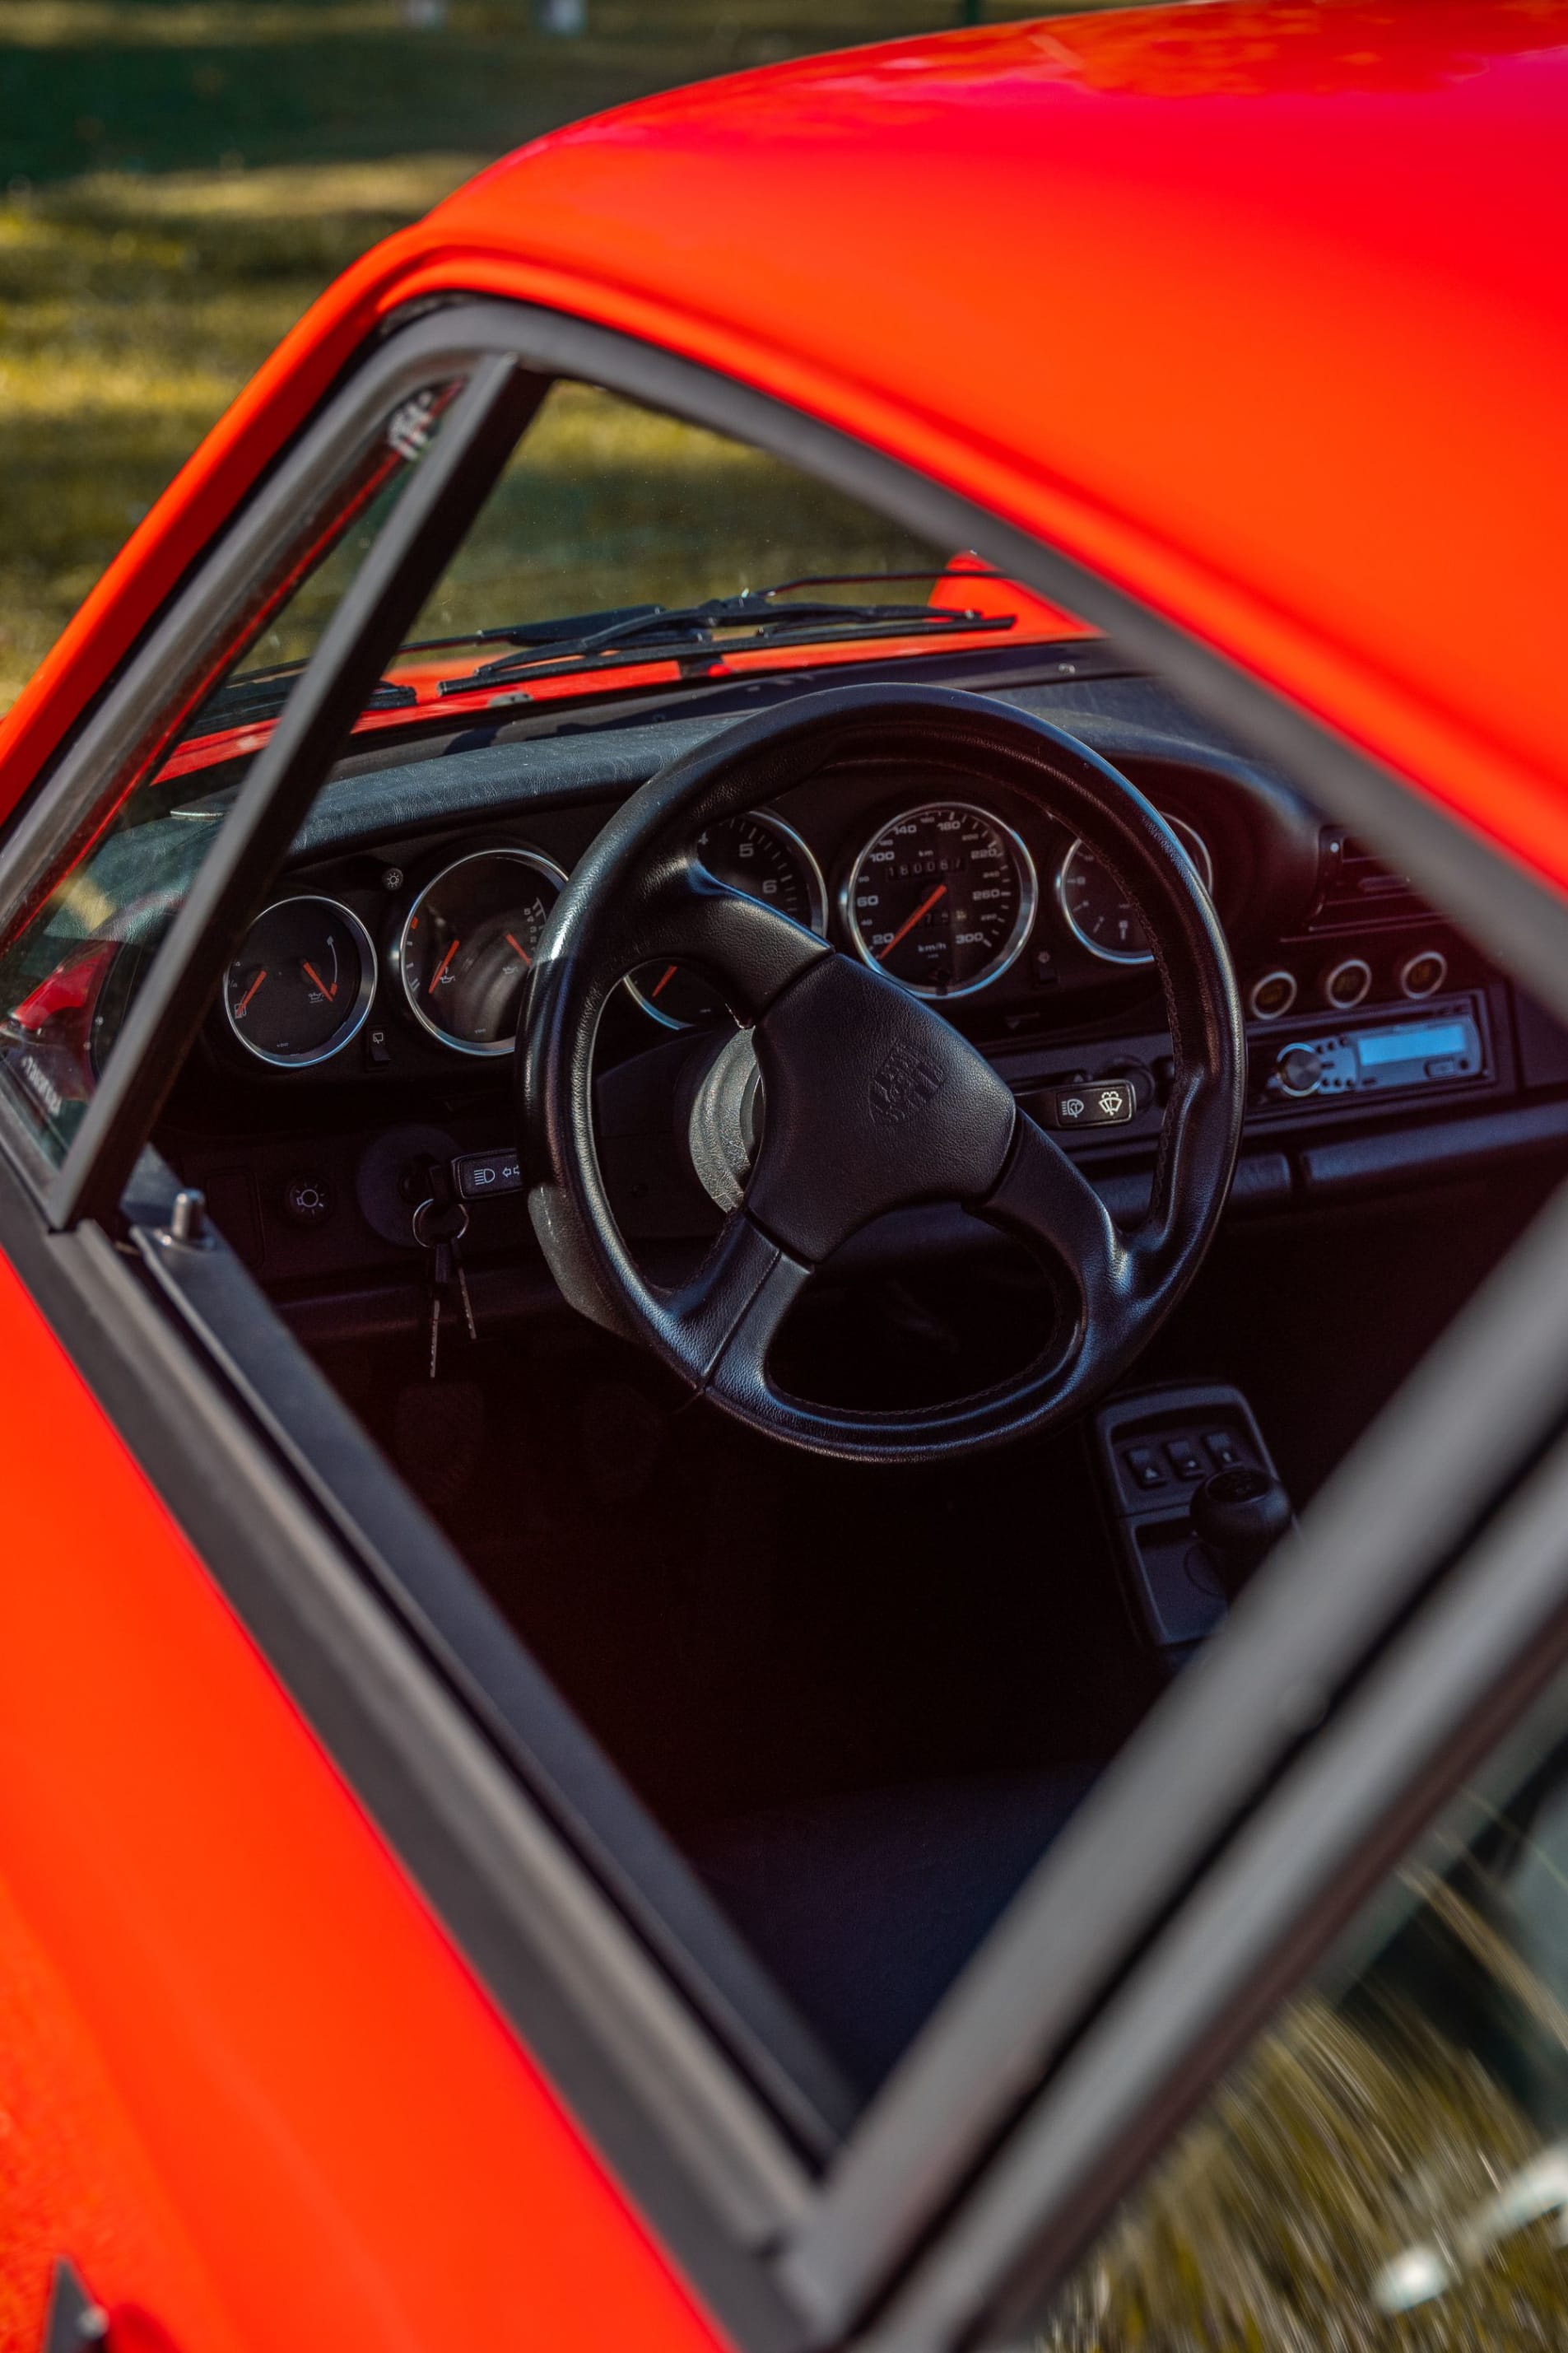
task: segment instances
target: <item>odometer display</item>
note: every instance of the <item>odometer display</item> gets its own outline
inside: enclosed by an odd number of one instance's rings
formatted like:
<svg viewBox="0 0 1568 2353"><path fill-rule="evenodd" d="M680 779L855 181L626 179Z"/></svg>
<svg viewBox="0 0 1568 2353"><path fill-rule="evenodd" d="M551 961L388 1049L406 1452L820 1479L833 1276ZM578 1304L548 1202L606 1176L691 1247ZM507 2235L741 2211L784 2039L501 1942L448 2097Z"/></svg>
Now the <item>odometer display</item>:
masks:
<svg viewBox="0 0 1568 2353"><path fill-rule="evenodd" d="M298 1068L319 1062L341 1050L358 1032L369 1012L376 981L375 952L366 929L347 908L325 897L300 896L274 903L253 923L224 978L224 1006L233 1034L249 1052L271 1065Z"/></svg>
<svg viewBox="0 0 1568 2353"><path fill-rule="evenodd" d="M559 868L531 851L506 849L474 852L444 870L421 892L409 911L398 949L401 976L408 1006L423 1027L454 1049L479 1056L507 1053L515 1039L523 995L540 940L566 877Z"/></svg>
<svg viewBox="0 0 1568 2353"><path fill-rule="evenodd" d="M820 935L826 932L826 898L820 872L807 845L772 811L742 813L705 827L692 843L693 855L716 879L776 909ZM626 984L644 1008L668 1027L681 1029L722 1021L728 1014L720 991L699 972L677 963L652 963L637 968Z"/></svg>
<svg viewBox="0 0 1568 2353"><path fill-rule="evenodd" d="M1028 936L1035 914L1037 884L1028 850L1011 828L982 808L961 803L931 803L914 807L892 821L859 853L845 893L845 913L854 943L864 959L922 997L945 997L967 994L992 983L1013 964Z"/></svg>

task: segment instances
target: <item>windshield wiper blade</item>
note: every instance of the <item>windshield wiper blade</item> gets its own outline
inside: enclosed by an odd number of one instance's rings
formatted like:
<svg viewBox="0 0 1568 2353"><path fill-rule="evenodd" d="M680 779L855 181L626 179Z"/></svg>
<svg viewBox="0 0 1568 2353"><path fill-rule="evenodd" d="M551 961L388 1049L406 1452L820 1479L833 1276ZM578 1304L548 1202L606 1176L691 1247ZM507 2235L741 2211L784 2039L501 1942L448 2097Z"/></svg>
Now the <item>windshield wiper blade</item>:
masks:
<svg viewBox="0 0 1568 2353"><path fill-rule="evenodd" d="M573 641L616 624L627 624L670 613L672 609L649 602L562 617L483 627L436 638L405 641L399 649L400 655L452 650L466 646L495 642L521 647ZM966 564L899 572L801 575L748 593L753 600L779 598L801 589L853 586L877 586L952 578L1000 580L1004 575L977 570ZM924 613L933 608L922 606L915 609ZM836 608L849 611L849 604Z"/></svg>
<svg viewBox="0 0 1568 2353"><path fill-rule="evenodd" d="M188 735L198 726L204 733L278 716L287 702L306 663L301 660L251 673L219 685L198 707L184 733ZM414 689L384 680L372 691L363 708L371 710L403 708L416 703L418 698Z"/></svg>
<svg viewBox="0 0 1568 2353"><path fill-rule="evenodd" d="M599 624L573 637L563 623L488 633L510 640L520 649L439 684L442 695L575 669L624 665L626 649L647 656L692 650L749 651L793 642L821 642L875 635L945 634L979 629L1004 631L1015 626L1016 616L931 607L929 604L860 603L817 598L783 601L781 590L766 589L711 599L690 607L634 608L605 617L584 617ZM720 648L721 632L744 632Z"/></svg>

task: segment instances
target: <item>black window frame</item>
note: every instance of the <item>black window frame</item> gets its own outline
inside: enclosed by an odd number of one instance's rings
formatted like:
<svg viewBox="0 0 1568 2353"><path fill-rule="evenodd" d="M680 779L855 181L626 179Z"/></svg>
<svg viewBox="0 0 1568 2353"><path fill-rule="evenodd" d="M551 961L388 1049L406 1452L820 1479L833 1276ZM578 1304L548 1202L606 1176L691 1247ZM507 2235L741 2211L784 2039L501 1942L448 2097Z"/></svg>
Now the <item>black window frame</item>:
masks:
<svg viewBox="0 0 1568 2353"><path fill-rule="evenodd" d="M1247 1835L1354 1742L1359 1690L1393 1672L1470 1572L1469 1547L1568 1421L1568 1212L1555 1203L1438 1345L1314 1512L1300 1560L1273 1577L1119 1760L820 2179L710 2011L702 2020L653 1923L551 1791L552 1757L508 1711L552 1711L548 1688L414 1502L392 1488L397 1527L372 1506L385 1468L221 1242L197 1253L172 1239L169 1179L140 1147L212 988L388 649L387 640L475 510L528 412L557 375L591 382L757 444L940 543L966 547L1091 621L1212 718L1299 774L1545 1001L1568 1018L1568 920L1556 898L1409 787L1205 648L1025 533L821 422L653 345L552 311L456 295L367 346L166 605L0 841L0 903L91 795L310 479L404 392L451 375L468 379L447 431L329 629L223 831L232 846L172 930L159 993L146 998L60 1171L44 1174L0 1124L0 1240L294 1695L500 2001L724 2322L745 2345L837 2341L877 2315L895 2341L947 2347L983 2328L1091 2225L1151 2125L1180 2108L1151 2063L1148 2101L1066 2191L1026 2161L1066 2131L1074 2074L1149 1971L1168 1966L1194 1905L1248 1865ZM1330 1910L1304 1870L1276 1893L1293 1967ZM1555 1622L1526 1658L1493 1659L1493 1689L1509 1687L1565 1632ZM1364 1861L1411 1802L1388 1777L1386 1809L1355 1852ZM1190 2085L1215 2061L1213 2035L1167 2071ZM1451 1759L1481 1704L1452 1696ZM1400 1755L1414 1773L1426 1734L1406 1724ZM613 1835L646 1836L634 1807ZM1443 1794L1427 1762L1421 1802ZM1108 1874L1108 1850L1140 1867Z"/></svg>

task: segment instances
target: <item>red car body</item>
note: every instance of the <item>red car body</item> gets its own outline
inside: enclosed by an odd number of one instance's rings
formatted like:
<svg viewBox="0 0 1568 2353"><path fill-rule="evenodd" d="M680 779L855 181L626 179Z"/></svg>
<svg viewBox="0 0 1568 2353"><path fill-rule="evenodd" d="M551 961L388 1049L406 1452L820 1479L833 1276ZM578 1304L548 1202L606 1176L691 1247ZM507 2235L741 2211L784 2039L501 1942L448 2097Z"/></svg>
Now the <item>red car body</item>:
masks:
<svg viewBox="0 0 1568 2353"><path fill-rule="evenodd" d="M151 512L0 730L0 813L14 807L200 556L377 325L411 302L460 291L542 304L693 358L889 454L1037 538L1402 776L1540 876L1568 884L1568 740L1562 726L1562 567L1568 537L1568 7L1518 0L1315 7L1280 0L1041 22L827 57L660 98L549 137L493 169L346 273L295 330ZM111 2316L113 2347L466 2349L490 2344L698 2348L718 2333L371 1823L10 1270L0 1266L8 1573L0 1584L0 2100L7 2124L0 2233L0 2347L37 2342L52 2260L68 2251Z"/></svg>

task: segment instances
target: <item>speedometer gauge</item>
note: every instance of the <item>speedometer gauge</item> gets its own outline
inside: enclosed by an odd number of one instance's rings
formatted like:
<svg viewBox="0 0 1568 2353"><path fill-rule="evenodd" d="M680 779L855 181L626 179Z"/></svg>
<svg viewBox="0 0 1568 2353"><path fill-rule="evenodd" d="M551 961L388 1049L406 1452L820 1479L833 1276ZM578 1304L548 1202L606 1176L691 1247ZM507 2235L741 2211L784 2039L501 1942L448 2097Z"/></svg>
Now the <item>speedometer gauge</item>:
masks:
<svg viewBox="0 0 1568 2353"><path fill-rule="evenodd" d="M1073 841L1057 874L1056 892L1058 906L1071 932L1090 953L1107 962L1128 965L1147 965L1153 959L1136 906L1108 870L1080 840ZM1208 849L1201 836L1184 820L1162 812L1206 891L1213 892L1213 870Z"/></svg>
<svg viewBox="0 0 1568 2353"><path fill-rule="evenodd" d="M1012 828L977 806L932 802L911 809L892 821L859 854L844 893L844 910L854 943L863 958L923 997L964 996L994 981L1015 961L1027 937L1035 914L1037 889L1034 866L1024 843Z"/></svg>
<svg viewBox="0 0 1568 2353"><path fill-rule="evenodd" d="M472 852L447 868L424 888L409 911L399 946L400 973L408 1007L423 1028L458 1051L489 1056L509 1052L515 1038L523 993L542 932L566 878L559 866L531 851L509 848Z"/></svg>
<svg viewBox="0 0 1568 2353"><path fill-rule="evenodd" d="M691 848L695 856L714 878L770 905L822 936L826 934L826 896L820 871L805 840L770 810L744 813L713 822L696 836ZM727 1012L720 990L693 968L673 962L641 965L628 977L627 986L643 1008L668 1028L684 1029L723 1019Z"/></svg>

